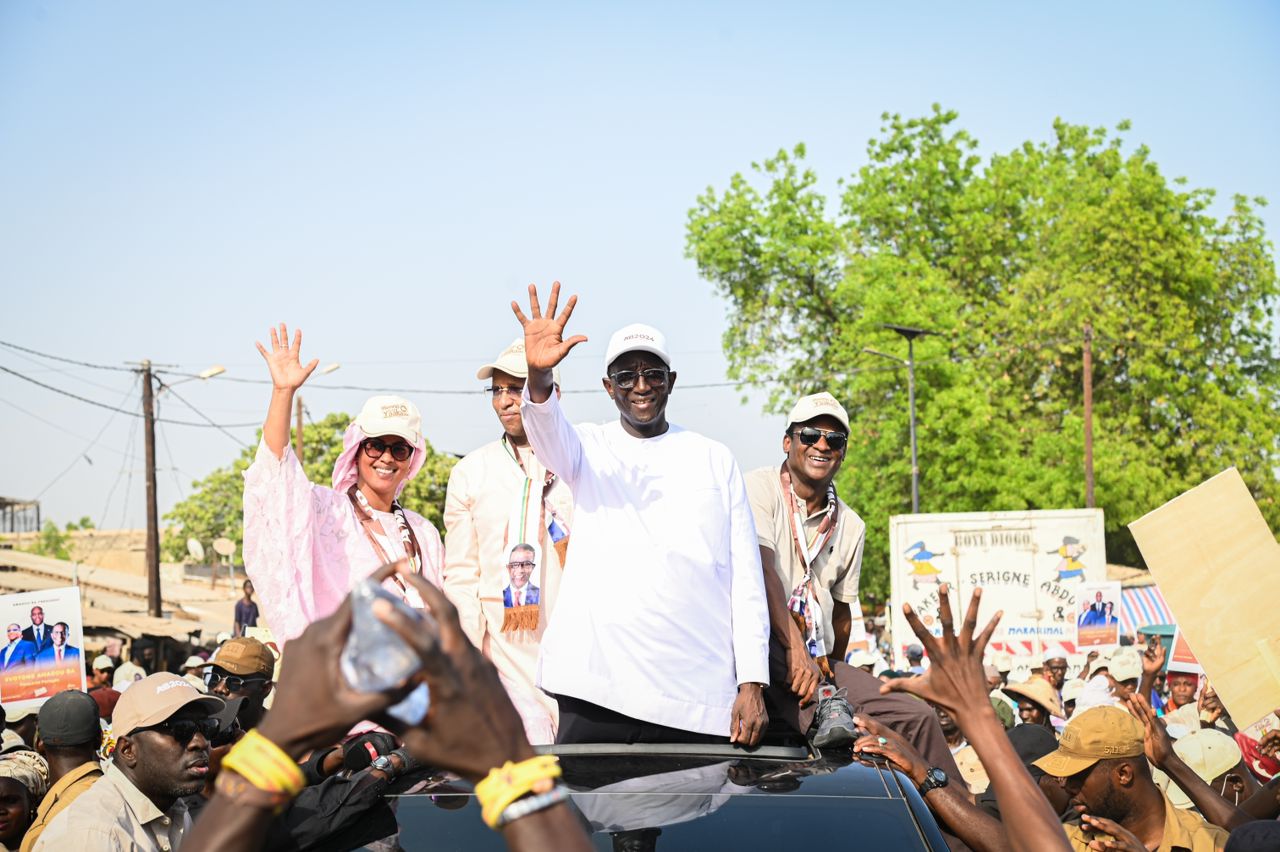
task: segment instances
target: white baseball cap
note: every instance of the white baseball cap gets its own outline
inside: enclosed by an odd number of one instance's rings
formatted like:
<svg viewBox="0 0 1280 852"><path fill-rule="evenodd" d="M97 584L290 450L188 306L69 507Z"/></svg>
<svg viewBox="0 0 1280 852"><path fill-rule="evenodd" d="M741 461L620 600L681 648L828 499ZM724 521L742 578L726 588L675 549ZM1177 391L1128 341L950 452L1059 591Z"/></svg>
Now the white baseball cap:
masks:
<svg viewBox="0 0 1280 852"><path fill-rule="evenodd" d="M623 327L615 332L610 339L606 351L604 366L606 375L611 364L622 354L633 351L644 351L658 356L669 369L671 365L665 335L651 326L637 323Z"/></svg>
<svg viewBox="0 0 1280 852"><path fill-rule="evenodd" d="M355 421L366 437L375 437L393 435L400 437L416 447L421 443L421 415L416 406L401 397L390 395L378 395L367 400Z"/></svg>
<svg viewBox="0 0 1280 852"><path fill-rule="evenodd" d="M1043 661L1046 663L1051 660L1056 659L1068 659L1069 655L1067 651L1060 645L1055 645L1046 649L1043 656Z"/></svg>
<svg viewBox="0 0 1280 852"><path fill-rule="evenodd" d="M849 419L845 409L829 392L822 392L806 396L797 401L788 415L788 424L797 423L803 423L821 416L830 416L842 424L846 430L850 429Z"/></svg>

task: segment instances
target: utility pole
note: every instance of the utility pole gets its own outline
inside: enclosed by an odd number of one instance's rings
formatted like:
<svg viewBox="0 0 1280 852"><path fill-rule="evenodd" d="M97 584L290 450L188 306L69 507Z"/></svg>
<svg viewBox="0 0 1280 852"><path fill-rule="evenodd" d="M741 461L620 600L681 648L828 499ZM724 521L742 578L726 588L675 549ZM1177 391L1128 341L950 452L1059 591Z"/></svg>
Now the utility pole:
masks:
<svg viewBox="0 0 1280 852"><path fill-rule="evenodd" d="M150 360L143 360L141 364L142 386L142 398L144 422L146 512L147 512L146 556L148 599L148 613L154 617L162 617L161 582L155 451L155 423L152 366Z"/></svg>
<svg viewBox="0 0 1280 852"><path fill-rule="evenodd" d="M298 459L299 464L305 464L303 429L303 421L304 411L302 398L300 395L295 398L295 453Z"/></svg>
<svg viewBox="0 0 1280 852"><path fill-rule="evenodd" d="M1085 500L1086 508L1095 508L1093 449L1093 407L1092 352L1093 329L1090 323L1085 323L1083 333L1083 388L1084 410L1084 454Z"/></svg>

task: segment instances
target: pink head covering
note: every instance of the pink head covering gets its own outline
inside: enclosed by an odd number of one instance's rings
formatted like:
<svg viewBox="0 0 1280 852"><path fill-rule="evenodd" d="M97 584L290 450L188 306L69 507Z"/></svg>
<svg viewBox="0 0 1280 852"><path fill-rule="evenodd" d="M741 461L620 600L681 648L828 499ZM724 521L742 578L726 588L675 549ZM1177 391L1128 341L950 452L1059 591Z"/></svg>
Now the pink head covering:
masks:
<svg viewBox="0 0 1280 852"><path fill-rule="evenodd" d="M343 450L335 463L332 475L332 484L335 491L344 493L358 481L358 455L361 443L367 436L357 422L352 422L347 428L343 437ZM408 475L399 484L396 494L397 499L409 481L415 477L421 469L425 461L425 440L420 437L414 445L415 452L411 455Z"/></svg>

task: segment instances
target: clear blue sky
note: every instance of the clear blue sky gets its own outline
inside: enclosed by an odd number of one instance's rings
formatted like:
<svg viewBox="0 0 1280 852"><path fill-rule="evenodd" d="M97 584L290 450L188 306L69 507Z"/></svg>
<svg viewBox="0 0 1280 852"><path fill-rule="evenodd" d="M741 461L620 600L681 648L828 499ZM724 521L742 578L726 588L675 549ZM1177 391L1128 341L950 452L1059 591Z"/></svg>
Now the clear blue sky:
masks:
<svg viewBox="0 0 1280 852"><path fill-rule="evenodd" d="M528 283L559 279L582 299L574 327L592 338L566 365L566 388L595 388L608 332L629 321L648 321L667 330L683 384L723 382L724 305L683 256L683 222L697 192L800 140L827 184L859 167L883 110L922 115L934 101L956 110L987 153L1048 136L1053 118L1111 127L1126 117L1167 175L1221 191L1279 198L1280 5L1272 3L886 4L534 4L12 2L0 3L0 339L74 358L114 364L146 357L192 370L224 364L230 377L266 377L253 343L281 318L306 330L305 353L344 365L328 383L475 390L474 369L517 335L507 304ZM131 422L0 374L0 438L9 450L0 472L0 495L42 498L46 515L62 521L88 514L101 526L142 525L141 438L129 460ZM746 467L776 461L782 420L729 388L676 392L672 419L727 441ZM159 489L162 511L238 450L231 438L210 429L162 428ZM497 435L496 420L479 396L418 396L428 437L440 449L464 453ZM136 406L129 375L38 363L0 349L0 364L99 401ZM266 388L217 380L180 387L181 394L221 423L258 422L266 407ZM303 392L312 413L356 409L366 394L314 388ZM612 416L603 393L569 396L570 413L583 420ZM163 414L195 419L170 399ZM75 459L106 425L88 461ZM1280 226L1275 208L1267 208L1269 234Z"/></svg>

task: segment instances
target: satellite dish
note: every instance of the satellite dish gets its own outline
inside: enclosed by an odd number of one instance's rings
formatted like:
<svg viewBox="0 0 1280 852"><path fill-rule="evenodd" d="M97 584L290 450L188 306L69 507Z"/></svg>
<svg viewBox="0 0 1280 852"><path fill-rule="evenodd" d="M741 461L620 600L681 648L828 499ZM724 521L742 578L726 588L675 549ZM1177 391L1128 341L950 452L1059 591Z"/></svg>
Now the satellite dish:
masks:
<svg viewBox="0 0 1280 852"><path fill-rule="evenodd" d="M189 554L194 561L199 563L205 561L205 552L202 544L197 540L193 538L188 538L187 543L187 549Z"/></svg>
<svg viewBox="0 0 1280 852"><path fill-rule="evenodd" d="M224 537L219 537L212 542L212 549L219 555L225 557L230 557L234 555L235 551L235 545L233 541Z"/></svg>

